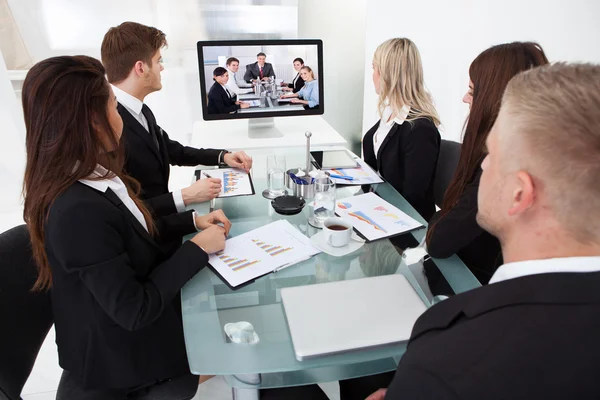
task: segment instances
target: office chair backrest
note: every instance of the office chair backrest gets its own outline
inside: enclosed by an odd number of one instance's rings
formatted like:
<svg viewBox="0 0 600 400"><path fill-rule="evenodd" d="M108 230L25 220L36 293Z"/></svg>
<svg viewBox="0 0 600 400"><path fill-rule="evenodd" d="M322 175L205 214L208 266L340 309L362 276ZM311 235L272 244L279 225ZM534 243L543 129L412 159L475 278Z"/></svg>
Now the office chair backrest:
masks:
<svg viewBox="0 0 600 400"><path fill-rule="evenodd" d="M436 205L441 208L445 193L457 167L460 157L461 143L447 140L442 140L438 160L434 184L434 197Z"/></svg>
<svg viewBox="0 0 600 400"><path fill-rule="evenodd" d="M50 298L49 292L30 292L37 277L37 271L32 256L29 233L25 225L20 225L0 234L0 322L0 398L19 399L24 385L30 374L41 346L53 322Z"/></svg>

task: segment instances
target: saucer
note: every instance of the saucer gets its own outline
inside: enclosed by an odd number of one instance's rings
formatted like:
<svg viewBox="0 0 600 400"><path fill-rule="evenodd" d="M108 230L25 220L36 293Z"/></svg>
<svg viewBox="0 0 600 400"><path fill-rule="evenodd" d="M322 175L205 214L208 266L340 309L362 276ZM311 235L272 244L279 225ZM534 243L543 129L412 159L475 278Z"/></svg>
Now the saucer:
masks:
<svg viewBox="0 0 600 400"><path fill-rule="evenodd" d="M337 257L341 257L354 252L361 248L364 244L364 241L360 242L353 239L350 240L348 244L342 247L334 247L328 244L325 240L323 230L310 237L310 241L313 246L327 254Z"/></svg>

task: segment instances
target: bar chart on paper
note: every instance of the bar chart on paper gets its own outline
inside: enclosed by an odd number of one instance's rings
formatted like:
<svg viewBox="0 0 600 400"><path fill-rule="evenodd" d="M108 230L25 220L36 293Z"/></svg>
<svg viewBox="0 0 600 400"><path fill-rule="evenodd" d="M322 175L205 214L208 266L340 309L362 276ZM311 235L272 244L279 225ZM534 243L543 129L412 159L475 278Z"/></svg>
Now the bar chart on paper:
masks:
<svg viewBox="0 0 600 400"><path fill-rule="evenodd" d="M310 244L310 240L286 220L280 220L227 240L224 250L210 256L209 261L213 268L232 288L261 276L267 274L280 267L297 263L320 252Z"/></svg>
<svg viewBox="0 0 600 400"><path fill-rule="evenodd" d="M234 257L228 255L221 251L221 252L216 253L217 257L224 263L233 271L239 271L245 268L256 264L260 262L260 260L250 260L247 258L241 259Z"/></svg>
<svg viewBox="0 0 600 400"><path fill-rule="evenodd" d="M285 247L272 245L264 242L258 239L253 239L252 241L260 248L266 252L272 257L280 255L287 252L294 249L292 248L294 247Z"/></svg>
<svg viewBox="0 0 600 400"><path fill-rule="evenodd" d="M222 198L225 197L232 197L237 196L252 195L255 193L250 175L244 171L231 168L207 170L201 174L200 179L206 179L207 175L213 178L221 179L222 184L221 191L218 197Z"/></svg>
<svg viewBox="0 0 600 400"><path fill-rule="evenodd" d="M336 206L336 213L341 217L354 225L355 228L368 240L375 240L403 233L424 226L372 192L360 195L338 200Z"/></svg>

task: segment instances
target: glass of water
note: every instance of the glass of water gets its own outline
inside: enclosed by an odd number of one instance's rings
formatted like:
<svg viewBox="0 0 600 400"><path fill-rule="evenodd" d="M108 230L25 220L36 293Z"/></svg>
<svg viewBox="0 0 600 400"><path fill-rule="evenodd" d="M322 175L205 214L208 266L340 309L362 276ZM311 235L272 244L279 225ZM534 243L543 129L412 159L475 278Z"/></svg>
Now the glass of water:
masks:
<svg viewBox="0 0 600 400"><path fill-rule="evenodd" d="M312 214L309 218L309 222L312 226L320 228L323 227L324 220L335 216L335 202L336 198L335 193L335 184L328 176L327 178L319 179L314 183L314 198L312 204Z"/></svg>
<svg viewBox="0 0 600 400"><path fill-rule="evenodd" d="M269 198L275 198L286 194L285 181L284 177L286 169L286 161L285 156L279 155L271 155L267 157L267 173L268 189L262 194Z"/></svg>

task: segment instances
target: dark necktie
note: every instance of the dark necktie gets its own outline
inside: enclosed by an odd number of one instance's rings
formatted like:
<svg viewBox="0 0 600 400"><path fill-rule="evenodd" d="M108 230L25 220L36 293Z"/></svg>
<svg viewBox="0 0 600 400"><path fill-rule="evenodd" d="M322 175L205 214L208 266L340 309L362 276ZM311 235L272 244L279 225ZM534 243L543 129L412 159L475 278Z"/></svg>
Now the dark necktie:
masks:
<svg viewBox="0 0 600 400"><path fill-rule="evenodd" d="M149 108L146 104L143 104L142 109L142 113L146 119L148 126L148 132L152 139L157 149L160 149L158 139L155 132L154 121L152 117L152 114Z"/></svg>
<svg viewBox="0 0 600 400"><path fill-rule="evenodd" d="M260 76L261 81L263 78L263 68L259 66Z"/></svg>

